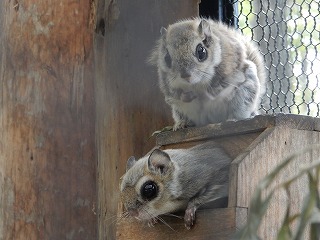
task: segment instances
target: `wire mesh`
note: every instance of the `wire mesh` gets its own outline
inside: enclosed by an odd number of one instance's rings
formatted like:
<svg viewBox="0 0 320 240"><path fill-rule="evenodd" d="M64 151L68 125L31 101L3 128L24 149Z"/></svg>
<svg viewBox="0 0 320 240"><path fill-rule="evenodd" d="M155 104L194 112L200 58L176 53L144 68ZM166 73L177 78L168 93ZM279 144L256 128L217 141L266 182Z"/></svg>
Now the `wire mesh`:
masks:
<svg viewBox="0 0 320 240"><path fill-rule="evenodd" d="M258 44L265 59L268 78L266 95L261 106L261 110L267 114L279 112L291 113L308 115L316 117L320 117L320 54L320 5L319 0L270 0L262 1L240 0L229 0L236 10L234 18L237 20L232 19L242 32Z"/></svg>

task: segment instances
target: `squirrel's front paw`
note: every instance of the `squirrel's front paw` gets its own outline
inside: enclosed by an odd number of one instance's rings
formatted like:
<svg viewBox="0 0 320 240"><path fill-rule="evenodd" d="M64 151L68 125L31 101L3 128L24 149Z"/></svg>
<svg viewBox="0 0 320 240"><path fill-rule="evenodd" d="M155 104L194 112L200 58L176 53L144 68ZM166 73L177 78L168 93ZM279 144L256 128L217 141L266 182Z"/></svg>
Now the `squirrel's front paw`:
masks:
<svg viewBox="0 0 320 240"><path fill-rule="evenodd" d="M173 127L173 131L174 131L185 128L190 127L196 126L195 125L192 121L188 120L181 119L183 120L176 121Z"/></svg>
<svg viewBox="0 0 320 240"><path fill-rule="evenodd" d="M154 226L157 222L157 218L151 218L148 222L148 224L147 222L148 227L154 227Z"/></svg>
<svg viewBox="0 0 320 240"><path fill-rule="evenodd" d="M176 131L180 129L187 128L188 126L188 122L184 120L183 120L176 122L173 127L173 131Z"/></svg>
<svg viewBox="0 0 320 240"><path fill-rule="evenodd" d="M180 96L180 100L184 102L188 103L192 101L196 98L198 97L191 91L188 92L182 92Z"/></svg>
<svg viewBox="0 0 320 240"><path fill-rule="evenodd" d="M256 64L249 60L246 60L244 65L245 71L245 75L247 75L252 74L257 75L257 68Z"/></svg>
<svg viewBox="0 0 320 240"><path fill-rule="evenodd" d="M187 208L185 212L184 220L185 224L185 227L189 230L194 224L195 219L196 207L190 207L192 208Z"/></svg>

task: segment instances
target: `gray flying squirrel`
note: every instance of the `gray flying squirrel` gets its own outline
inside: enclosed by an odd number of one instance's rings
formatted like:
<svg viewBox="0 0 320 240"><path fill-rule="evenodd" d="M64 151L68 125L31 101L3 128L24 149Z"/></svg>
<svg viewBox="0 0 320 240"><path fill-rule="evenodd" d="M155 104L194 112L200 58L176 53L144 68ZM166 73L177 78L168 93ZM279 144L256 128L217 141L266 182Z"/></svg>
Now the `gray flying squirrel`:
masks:
<svg viewBox="0 0 320 240"><path fill-rule="evenodd" d="M139 220L153 224L159 219L159 215L170 213L179 210L185 210L184 223L189 230L194 223L196 210L202 205L228 196L228 189L229 171L231 159L219 146L213 142L209 142L187 149L174 149L164 150L156 149L150 154L138 160L133 157L129 158L127 164L127 170L120 180L120 193L121 199L127 211L126 214Z"/></svg>
<svg viewBox="0 0 320 240"><path fill-rule="evenodd" d="M160 88L164 95L167 103L171 106L173 118L175 122L173 130L190 126L200 126L230 120L245 119L257 114L262 96L265 92L265 80L266 76L263 58L256 46L239 32L221 23L209 19L197 18L180 21L161 29L161 36L148 61L158 68L159 82Z"/></svg>

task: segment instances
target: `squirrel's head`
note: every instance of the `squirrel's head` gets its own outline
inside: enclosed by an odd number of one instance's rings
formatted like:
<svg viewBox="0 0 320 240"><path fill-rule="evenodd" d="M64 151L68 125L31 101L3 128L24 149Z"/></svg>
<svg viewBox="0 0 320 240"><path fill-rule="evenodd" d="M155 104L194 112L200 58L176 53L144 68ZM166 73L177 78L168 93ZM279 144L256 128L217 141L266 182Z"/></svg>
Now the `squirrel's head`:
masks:
<svg viewBox="0 0 320 240"><path fill-rule="evenodd" d="M174 165L167 153L159 149L155 149L148 157L144 157L137 161L134 157L130 157L127 162L127 171L121 178L120 188L121 200L129 215L139 220L147 221L153 219L159 215L172 211L177 206L171 206L170 196L171 195L168 189L168 184L172 179L174 169Z"/></svg>
<svg viewBox="0 0 320 240"><path fill-rule="evenodd" d="M215 68L221 61L221 48L219 38L214 35L212 29L210 22L211 20L197 18L192 20L182 21L169 25L167 29L163 28L161 30L161 37L156 51L153 55L157 54L157 64L160 69L168 75L167 79L170 79L177 84L196 84L200 82L203 84L209 83L212 77L215 73Z"/></svg>

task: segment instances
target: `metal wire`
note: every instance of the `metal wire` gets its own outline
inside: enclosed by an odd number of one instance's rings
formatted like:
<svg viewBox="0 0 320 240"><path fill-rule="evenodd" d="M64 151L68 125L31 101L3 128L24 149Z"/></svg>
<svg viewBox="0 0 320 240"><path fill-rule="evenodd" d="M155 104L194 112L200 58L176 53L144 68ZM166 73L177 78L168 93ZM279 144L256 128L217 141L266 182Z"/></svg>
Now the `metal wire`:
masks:
<svg viewBox="0 0 320 240"><path fill-rule="evenodd" d="M258 44L265 59L268 76L266 95L261 106L261 111L268 114L278 112L292 113L308 115L316 117L320 117L320 12L319 14L320 5L319 0L268 0L264 1L238 0L228 0L238 10L233 14L235 15L237 27L246 35Z"/></svg>

